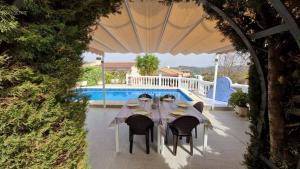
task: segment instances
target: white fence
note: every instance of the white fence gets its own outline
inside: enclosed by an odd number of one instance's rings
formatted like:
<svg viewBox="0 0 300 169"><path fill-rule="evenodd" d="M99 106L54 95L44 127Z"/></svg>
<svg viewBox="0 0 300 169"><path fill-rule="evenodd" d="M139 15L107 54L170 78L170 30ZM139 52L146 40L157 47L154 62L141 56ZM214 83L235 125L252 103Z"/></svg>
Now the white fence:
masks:
<svg viewBox="0 0 300 169"><path fill-rule="evenodd" d="M248 85L233 83L235 84L233 84L230 86L236 90L242 90L243 92L248 93Z"/></svg>
<svg viewBox="0 0 300 169"><path fill-rule="evenodd" d="M174 77L164 76L133 76L127 75L126 78L126 83L127 85L138 86L153 86L164 87L179 88L183 88L192 91L198 92L201 96L206 96L209 89L213 87L214 82L205 81L201 79L193 78ZM235 89L239 89L243 91L244 92L248 92L248 85L234 84L231 86Z"/></svg>

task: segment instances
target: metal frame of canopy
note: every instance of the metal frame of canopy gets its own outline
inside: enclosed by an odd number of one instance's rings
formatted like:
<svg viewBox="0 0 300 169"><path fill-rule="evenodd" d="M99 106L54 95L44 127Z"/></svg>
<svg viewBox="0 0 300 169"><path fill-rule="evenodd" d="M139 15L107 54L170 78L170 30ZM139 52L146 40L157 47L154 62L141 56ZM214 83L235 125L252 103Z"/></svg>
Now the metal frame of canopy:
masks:
<svg viewBox="0 0 300 169"><path fill-rule="evenodd" d="M98 51L97 53L98 57L97 55L96 60L101 60L101 66L102 72L101 70L102 74L102 89L103 103L103 107L106 108L106 96L105 83L106 83L105 79L105 75L104 62L104 56L105 56L103 51Z"/></svg>

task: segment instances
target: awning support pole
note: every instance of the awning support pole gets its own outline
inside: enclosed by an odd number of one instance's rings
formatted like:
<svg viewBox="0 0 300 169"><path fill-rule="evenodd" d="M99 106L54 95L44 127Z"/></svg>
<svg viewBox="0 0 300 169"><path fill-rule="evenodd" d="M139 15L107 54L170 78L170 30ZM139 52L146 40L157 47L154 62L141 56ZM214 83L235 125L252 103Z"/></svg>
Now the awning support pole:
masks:
<svg viewBox="0 0 300 169"><path fill-rule="evenodd" d="M103 95L102 93L103 97L103 107L106 108L106 95L105 82L106 84L105 79L105 75L104 60L104 53L102 53L102 58L101 62L102 70L102 91Z"/></svg>
<svg viewBox="0 0 300 169"><path fill-rule="evenodd" d="M216 91L217 81L218 68L218 64L219 56L217 53L215 60L215 64L214 79L213 93L213 97L212 110L214 110L215 104Z"/></svg>
<svg viewBox="0 0 300 169"><path fill-rule="evenodd" d="M105 80L105 76L104 61L104 52L100 51L98 55L100 56L95 59L97 60L101 60L102 80L102 90L103 104L103 108L106 108L106 97L105 82L106 84Z"/></svg>

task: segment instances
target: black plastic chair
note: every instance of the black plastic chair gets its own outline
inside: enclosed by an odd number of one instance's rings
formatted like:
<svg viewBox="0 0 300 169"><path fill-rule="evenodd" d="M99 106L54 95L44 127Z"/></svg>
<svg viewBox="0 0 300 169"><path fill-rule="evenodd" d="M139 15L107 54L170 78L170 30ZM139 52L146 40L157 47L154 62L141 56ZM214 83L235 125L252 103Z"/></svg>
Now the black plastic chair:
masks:
<svg viewBox="0 0 300 169"><path fill-rule="evenodd" d="M139 94L138 98L146 98L153 99L151 98L153 97L148 94L145 93L140 95Z"/></svg>
<svg viewBox="0 0 300 169"><path fill-rule="evenodd" d="M150 153L149 144L149 133L151 130L151 142L153 142L153 131L154 123L149 117L142 115L132 115L127 118L125 122L126 122L129 127L129 135L130 149L130 153L132 153L133 139L134 135L145 135L146 141L146 153L148 154Z"/></svg>
<svg viewBox="0 0 300 169"><path fill-rule="evenodd" d="M200 101L193 105L194 108L197 109L201 114L203 112L204 104L204 103ZM195 128L195 138L197 138L197 125Z"/></svg>
<svg viewBox="0 0 300 169"><path fill-rule="evenodd" d="M200 101L193 105L194 108L198 110L198 111L202 113L203 112L204 104L204 103Z"/></svg>
<svg viewBox="0 0 300 169"><path fill-rule="evenodd" d="M173 95L167 94L165 95L161 97L160 96L160 101L163 101L163 99L168 98L170 98L174 100L177 98Z"/></svg>
<svg viewBox="0 0 300 169"><path fill-rule="evenodd" d="M165 140L165 144L169 143L168 142L168 135L169 127L173 135L173 154L176 155L178 142L179 137L186 137L187 141L187 143L190 143L190 152L192 156L193 154L193 143L192 130L200 123L198 119L196 117L190 116L181 116L173 121L173 122L167 124Z"/></svg>

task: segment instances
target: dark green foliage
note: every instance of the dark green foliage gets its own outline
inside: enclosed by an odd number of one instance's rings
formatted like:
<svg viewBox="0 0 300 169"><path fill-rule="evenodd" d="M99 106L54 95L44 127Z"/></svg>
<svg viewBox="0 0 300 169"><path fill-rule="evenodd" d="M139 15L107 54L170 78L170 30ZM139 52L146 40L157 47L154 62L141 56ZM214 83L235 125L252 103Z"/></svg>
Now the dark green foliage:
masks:
<svg viewBox="0 0 300 169"><path fill-rule="evenodd" d="M102 75L101 72L102 72L100 67L98 66L92 66L90 67L86 67L82 68L83 73L80 79L82 81L87 81L87 84L90 86L97 85L97 82L101 80Z"/></svg>
<svg viewBox="0 0 300 169"><path fill-rule="evenodd" d="M268 169L264 164L259 158L260 153L261 154L266 155L265 153L267 153L269 149L268 143L263 139L268 139L268 135L264 135L262 139L258 134L257 123L258 125L260 107L261 97L261 91L260 87L258 74L256 70L256 68L254 64L252 64L249 68L249 82L248 95L250 108L249 115L250 123L251 121L250 126L251 133L249 133L250 135L250 142L247 147L248 151L244 156L245 158L244 164L247 165L248 169L258 169L256 168L265 169L263 168Z"/></svg>
<svg viewBox="0 0 300 169"><path fill-rule="evenodd" d="M234 106L247 107L248 101L248 94L243 92L240 90L239 90L234 93L232 93L228 102L230 105L234 107Z"/></svg>
<svg viewBox="0 0 300 169"><path fill-rule="evenodd" d="M86 101L82 98L78 101L71 101L67 98L75 97L74 93L70 90L75 84L81 73L80 67L82 63L80 55L85 50L90 39L89 34L92 26L99 17L116 11L120 5L119 1L93 0L89 1L81 0L58 0L40 1L28 0L18 3L19 7L13 6L7 1L0 0L0 114L0 168L86 168L86 144L85 140L86 132L83 127L85 118Z"/></svg>
<svg viewBox="0 0 300 169"><path fill-rule="evenodd" d="M254 64L252 64L249 68L249 83L248 94L250 109L250 119L253 125L256 125L258 121L259 115L260 105L261 99L260 94L261 96L261 91L260 87L258 74L256 70L256 68Z"/></svg>
<svg viewBox="0 0 300 169"><path fill-rule="evenodd" d="M83 73L80 78L80 81L87 81L88 86L98 85L97 84L97 82L102 81L102 71L100 67L101 66L88 66L90 67L86 67L82 68ZM118 79L119 83L124 83L126 78L126 72L120 71L105 71L105 81L107 84L111 84L113 80L114 79Z"/></svg>
<svg viewBox="0 0 300 169"><path fill-rule="evenodd" d="M105 72L105 74L106 80L105 78L106 83L110 84L113 83L125 83L126 77L126 72L124 71L108 71L110 72Z"/></svg>

